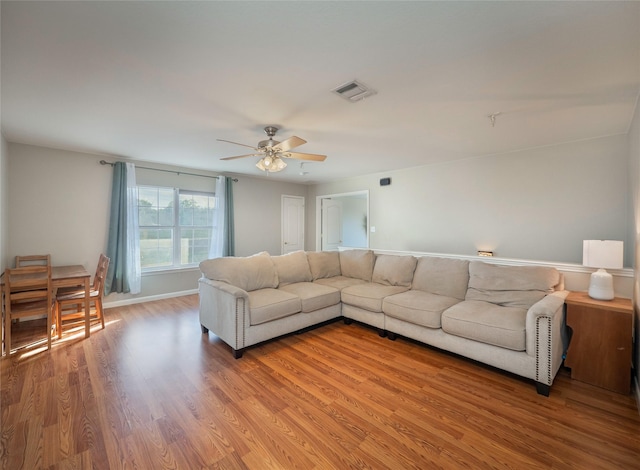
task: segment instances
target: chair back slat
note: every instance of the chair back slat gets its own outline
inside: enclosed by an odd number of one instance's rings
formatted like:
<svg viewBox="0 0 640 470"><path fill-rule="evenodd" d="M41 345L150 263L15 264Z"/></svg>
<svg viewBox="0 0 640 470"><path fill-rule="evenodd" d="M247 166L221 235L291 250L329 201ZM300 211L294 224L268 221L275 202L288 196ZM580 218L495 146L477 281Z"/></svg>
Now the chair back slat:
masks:
<svg viewBox="0 0 640 470"><path fill-rule="evenodd" d="M5 342L7 353L11 354L11 320L38 315L46 315L47 321L47 349L51 348L51 334L53 299L51 272L51 265L45 266L29 266L13 269L9 268L5 270L4 276L5 312Z"/></svg>
<svg viewBox="0 0 640 470"><path fill-rule="evenodd" d="M85 293L84 289L74 288L64 289L57 291L56 298L55 316L56 322L56 329L60 338L62 334L63 320L66 319L72 321L78 318L79 312L83 309L83 305L85 301ZM89 296L89 301L95 305L95 315L100 321L103 329L105 327L102 303L102 298L104 294L104 284L110 260L107 256L101 253L98 263ZM73 312L67 313L63 312L73 309Z"/></svg>
<svg viewBox="0 0 640 470"><path fill-rule="evenodd" d="M35 265L51 266L51 258L49 253L45 255L17 255L15 258L15 262L16 268Z"/></svg>
<svg viewBox="0 0 640 470"><path fill-rule="evenodd" d="M99 296L102 297L104 293L104 284L110 260L111 259L103 254L101 254L94 279L93 290L97 291Z"/></svg>
<svg viewBox="0 0 640 470"><path fill-rule="evenodd" d="M5 285L8 292L13 293L19 291L45 289L50 282L51 274L51 266L27 266L24 267L5 270Z"/></svg>

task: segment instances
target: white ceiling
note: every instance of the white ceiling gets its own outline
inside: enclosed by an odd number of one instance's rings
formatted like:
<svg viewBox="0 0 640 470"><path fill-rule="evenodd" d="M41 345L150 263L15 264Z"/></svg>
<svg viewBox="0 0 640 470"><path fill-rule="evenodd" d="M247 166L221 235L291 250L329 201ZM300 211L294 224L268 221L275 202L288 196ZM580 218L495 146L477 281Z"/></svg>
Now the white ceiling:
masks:
<svg viewBox="0 0 640 470"><path fill-rule="evenodd" d="M279 141L294 134L309 141L296 151L329 155L324 163L307 163L301 176L299 163L288 159L289 167L269 178L299 182L316 182L623 133L627 133L640 90L640 2L148 2L1 2L1 129L6 140L221 172L264 175L255 165L257 157L221 162L221 157L248 153L249 149L222 142L218 138L253 145L264 138L264 125L279 125ZM331 93L331 89L354 78L377 90L377 95L353 104ZM492 128L488 115L500 111Z"/></svg>

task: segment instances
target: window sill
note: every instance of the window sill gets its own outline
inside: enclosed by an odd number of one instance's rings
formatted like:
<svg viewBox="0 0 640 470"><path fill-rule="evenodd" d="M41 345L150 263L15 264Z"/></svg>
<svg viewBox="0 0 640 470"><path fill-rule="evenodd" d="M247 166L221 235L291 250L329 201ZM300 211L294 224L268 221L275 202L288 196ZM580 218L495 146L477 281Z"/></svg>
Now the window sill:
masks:
<svg viewBox="0 0 640 470"><path fill-rule="evenodd" d="M172 267L151 269L142 271L141 274L142 277L158 275L163 275L168 274L190 272L197 271L199 272L200 270L198 266L190 266L186 267Z"/></svg>

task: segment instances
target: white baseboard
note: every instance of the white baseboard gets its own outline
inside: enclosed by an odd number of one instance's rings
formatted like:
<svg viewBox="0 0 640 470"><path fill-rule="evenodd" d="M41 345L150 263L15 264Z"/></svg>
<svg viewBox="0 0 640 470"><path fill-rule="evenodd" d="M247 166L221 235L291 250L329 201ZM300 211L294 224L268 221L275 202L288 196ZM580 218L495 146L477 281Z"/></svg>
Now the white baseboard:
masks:
<svg viewBox="0 0 640 470"><path fill-rule="evenodd" d="M182 291L156 295L132 298L108 302L104 302L103 306L105 309L122 306L159 300L183 296L197 294L199 289L191 289L193 290Z"/></svg>

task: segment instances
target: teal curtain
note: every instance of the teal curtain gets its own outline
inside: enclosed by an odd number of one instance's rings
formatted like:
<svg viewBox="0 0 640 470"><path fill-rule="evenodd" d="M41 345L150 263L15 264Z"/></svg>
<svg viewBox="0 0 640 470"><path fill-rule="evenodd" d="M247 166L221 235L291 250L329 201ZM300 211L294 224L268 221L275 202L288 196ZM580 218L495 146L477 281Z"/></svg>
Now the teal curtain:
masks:
<svg viewBox="0 0 640 470"><path fill-rule="evenodd" d="M224 235L224 248L223 252L224 256L235 256L235 237L234 222L233 199L233 179L229 177L225 177L225 212Z"/></svg>
<svg viewBox="0 0 640 470"><path fill-rule="evenodd" d="M211 243L209 253L209 258L216 258L235 255L234 228L233 197L233 191L232 189L233 179L229 177L219 176L216 179L215 197L216 195L216 207L213 216L213 222L214 230L211 236Z"/></svg>
<svg viewBox="0 0 640 470"><path fill-rule="evenodd" d="M110 218L107 251L110 262L105 281L105 296L111 292L124 293L140 293L140 267L139 238L137 216L137 188L135 182L135 168L133 164L121 162L116 162L114 166L112 186Z"/></svg>

